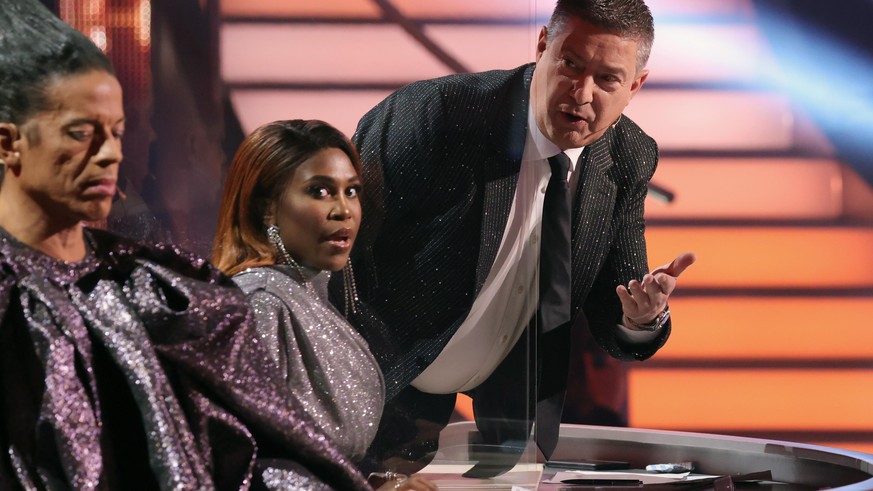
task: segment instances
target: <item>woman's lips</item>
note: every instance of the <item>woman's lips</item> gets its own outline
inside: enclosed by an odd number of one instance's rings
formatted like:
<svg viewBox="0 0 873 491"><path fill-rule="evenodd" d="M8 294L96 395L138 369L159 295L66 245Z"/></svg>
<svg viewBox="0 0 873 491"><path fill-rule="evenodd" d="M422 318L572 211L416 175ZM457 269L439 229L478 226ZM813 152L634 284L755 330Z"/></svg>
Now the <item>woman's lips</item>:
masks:
<svg viewBox="0 0 873 491"><path fill-rule="evenodd" d="M326 241L333 246L343 250L351 248L353 241L353 237L352 233L350 229L343 229L332 234L327 237Z"/></svg>

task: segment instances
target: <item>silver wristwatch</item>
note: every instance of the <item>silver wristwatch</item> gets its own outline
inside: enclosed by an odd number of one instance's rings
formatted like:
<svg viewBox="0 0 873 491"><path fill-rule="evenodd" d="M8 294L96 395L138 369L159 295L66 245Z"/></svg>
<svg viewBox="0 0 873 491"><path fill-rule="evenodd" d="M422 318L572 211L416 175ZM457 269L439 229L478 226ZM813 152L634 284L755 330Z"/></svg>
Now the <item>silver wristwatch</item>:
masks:
<svg viewBox="0 0 873 491"><path fill-rule="evenodd" d="M662 328L670 319L670 314L669 307L666 307L651 323L641 324L635 322L629 318L626 319L634 328L646 331L656 331Z"/></svg>

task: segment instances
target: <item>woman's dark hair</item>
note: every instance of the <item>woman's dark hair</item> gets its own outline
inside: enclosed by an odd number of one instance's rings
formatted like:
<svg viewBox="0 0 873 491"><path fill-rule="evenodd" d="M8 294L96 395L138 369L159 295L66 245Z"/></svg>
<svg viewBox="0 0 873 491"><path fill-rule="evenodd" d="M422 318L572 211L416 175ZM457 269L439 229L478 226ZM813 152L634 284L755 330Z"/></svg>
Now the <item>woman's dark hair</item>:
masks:
<svg viewBox="0 0 873 491"><path fill-rule="evenodd" d="M269 207L280 198L297 167L324 149L336 148L344 152L350 160L357 175L361 174L360 158L354 146L343 133L323 121L298 119L272 122L258 128L244 139L234 157L225 182L212 256L212 262L229 276L248 268L276 263L277 253L266 237L267 224L265 220Z"/></svg>
<svg viewBox="0 0 873 491"><path fill-rule="evenodd" d="M110 60L92 41L54 15L36 0L2 0L3 5L0 9L0 122L21 124L34 114L47 109L46 89L50 83L62 77L99 70L115 75Z"/></svg>

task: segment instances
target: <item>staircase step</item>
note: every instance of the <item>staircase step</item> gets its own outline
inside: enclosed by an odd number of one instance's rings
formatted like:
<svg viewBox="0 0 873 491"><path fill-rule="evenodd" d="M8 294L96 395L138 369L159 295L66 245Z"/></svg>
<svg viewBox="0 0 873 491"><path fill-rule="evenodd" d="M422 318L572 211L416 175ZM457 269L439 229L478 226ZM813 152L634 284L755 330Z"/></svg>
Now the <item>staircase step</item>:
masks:
<svg viewBox="0 0 873 491"><path fill-rule="evenodd" d="M322 83L353 82L359 84L392 82L405 83L418 79L437 77L449 74L450 70L418 43L413 41L401 27L393 24L274 24L235 23L223 25L220 32L222 78L231 85L240 82L309 82ZM344 111L340 105L328 105L335 111ZM265 50L263 46L276 46L282 49ZM306 49L316 45L319 49Z"/></svg>
<svg viewBox="0 0 873 491"><path fill-rule="evenodd" d="M705 360L716 364L720 362L732 363L752 359L778 364L780 360L868 360L869 366L873 369L873 331L870 327L870 321L873 317L873 297L852 298L820 297L781 298L732 296L708 298L698 298L677 296L670 299L671 311L675 327L668 342L650 362L661 364L666 361L684 361ZM680 281L680 290L684 285L684 276Z"/></svg>
<svg viewBox="0 0 873 491"><path fill-rule="evenodd" d="M661 148L695 150L729 150L790 151L795 147L793 110L788 97L784 94L761 91L681 90L647 90L643 88L624 112L656 140Z"/></svg>
<svg viewBox="0 0 873 491"><path fill-rule="evenodd" d="M696 430L716 430L720 432L742 429L782 429L861 430L868 431L873 429L873 400L865 390L873 379L873 367L866 370L665 370L632 368L629 375L629 417L631 426L657 429Z"/></svg>
<svg viewBox="0 0 873 491"><path fill-rule="evenodd" d="M699 260L681 276L681 288L775 288L787 290L805 288L873 288L873 228L825 226L811 227L671 226L649 227L646 233L649 262L652 267L667 263L680 253L691 250L697 254Z"/></svg>
<svg viewBox="0 0 873 491"><path fill-rule="evenodd" d="M329 122L349 137L353 134L360 118L369 110L390 94L388 90L333 91L309 90L292 91L276 90L244 90L238 89L231 91L231 99L241 124L245 132L250 132L262 124L276 120L293 118L320 119Z"/></svg>
<svg viewBox="0 0 873 491"><path fill-rule="evenodd" d="M369 0L333 0L325 2L292 1L284 0L221 0L220 5L222 17L250 17L295 18L359 18L378 19L381 14L377 4Z"/></svg>
<svg viewBox="0 0 873 491"><path fill-rule="evenodd" d="M647 219L687 219L784 220L834 220L843 213L841 163L830 159L790 158L680 158L663 157L660 162L653 181L675 193L675 201L664 203L651 198L647 201L646 215Z"/></svg>

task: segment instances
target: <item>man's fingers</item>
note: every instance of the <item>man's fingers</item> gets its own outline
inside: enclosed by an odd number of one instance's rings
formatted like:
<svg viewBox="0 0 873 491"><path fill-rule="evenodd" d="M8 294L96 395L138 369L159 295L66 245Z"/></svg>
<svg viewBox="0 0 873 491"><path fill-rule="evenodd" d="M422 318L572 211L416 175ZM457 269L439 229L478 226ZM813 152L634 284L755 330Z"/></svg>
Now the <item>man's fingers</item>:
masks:
<svg viewBox="0 0 873 491"><path fill-rule="evenodd" d="M622 305L622 308L625 313L629 312L633 312L636 307L636 304L630 293L624 285L619 285L616 289L617 294Z"/></svg>
<svg viewBox="0 0 873 491"><path fill-rule="evenodd" d="M655 277L655 282L657 283L658 287L662 293L669 296L672 292L675 287L676 283L676 278L670 275L666 274L660 274Z"/></svg>
<svg viewBox="0 0 873 491"><path fill-rule="evenodd" d="M643 283L639 281L635 280L631 280L628 285L628 289L630 290L630 294L637 299L640 299L645 293L643 287ZM644 276L644 281L646 278Z"/></svg>
<svg viewBox="0 0 873 491"><path fill-rule="evenodd" d="M625 286L620 284L616 289L624 314L632 319L653 316L657 315L665 306L668 298L675 288L678 276L696 261L696 254L688 252L680 255L667 265L661 267L644 276L641 281L632 280Z"/></svg>
<svg viewBox="0 0 873 491"><path fill-rule="evenodd" d="M663 273L675 277L679 276L690 266L697 260L696 255L692 252L688 252L680 255L669 264L659 267L650 273L654 275L659 273Z"/></svg>

